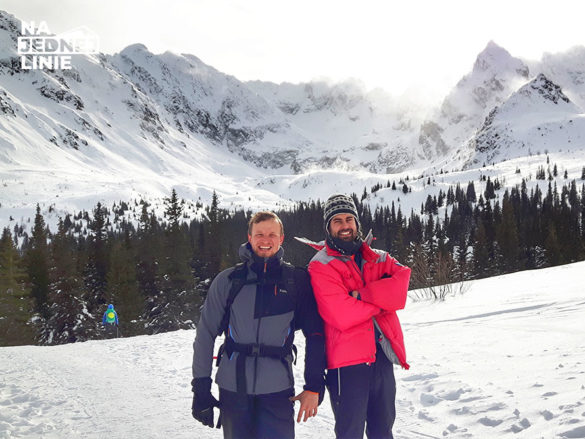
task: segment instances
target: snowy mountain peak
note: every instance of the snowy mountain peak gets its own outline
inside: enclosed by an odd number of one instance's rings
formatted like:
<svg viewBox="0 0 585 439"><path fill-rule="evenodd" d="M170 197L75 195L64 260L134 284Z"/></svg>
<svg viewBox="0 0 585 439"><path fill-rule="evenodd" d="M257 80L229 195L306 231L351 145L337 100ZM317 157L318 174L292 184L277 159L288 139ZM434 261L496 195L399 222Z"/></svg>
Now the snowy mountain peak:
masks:
<svg viewBox="0 0 585 439"><path fill-rule="evenodd" d="M528 70L524 63L519 59L514 57L505 49L497 44L493 41L490 41L485 48L477 57L473 69L473 74L478 74L481 72L498 73L499 75L513 72L526 78L528 77Z"/></svg>
<svg viewBox="0 0 585 439"><path fill-rule="evenodd" d="M15 34L13 35L19 34L20 31L21 21L13 15L5 11L0 10L0 30L9 32Z"/></svg>
<svg viewBox="0 0 585 439"><path fill-rule="evenodd" d="M12 15L4 11L0 10L0 60L7 59L16 56L17 50L17 39L20 34L21 21Z"/></svg>
<svg viewBox="0 0 585 439"><path fill-rule="evenodd" d="M511 56L509 52L491 41L487 46L478 56L471 73L463 77L452 92L447 96L442 106L442 113L453 121L464 119L477 123L477 119L481 120L490 109L504 101L514 90L528 79L529 70L522 60Z"/></svg>
<svg viewBox="0 0 585 439"><path fill-rule="evenodd" d="M130 56L134 56L139 53L142 53L152 55L152 54L144 44L140 43L137 43L129 45L120 52L120 55Z"/></svg>
<svg viewBox="0 0 585 439"><path fill-rule="evenodd" d="M518 93L523 94L530 94L534 92L538 93L545 100L551 101L555 104L562 102L569 103L570 101L568 97L563 93L561 87L549 80L544 74L540 73L537 77L528 84L520 89Z"/></svg>
<svg viewBox="0 0 585 439"><path fill-rule="evenodd" d="M506 50L491 40L485 48L477 57L471 72L463 77L444 100L438 114L430 121L426 121L421 130L419 142L424 151L424 155L429 159L442 159L448 151L457 151L460 146L467 143L472 133L476 132L494 107L502 105L510 95L528 80L529 74L529 69L523 61L514 57Z"/></svg>
<svg viewBox="0 0 585 439"><path fill-rule="evenodd" d="M492 109L477 133L470 140L468 145L474 152L474 156L469 165L524 156L533 152L549 151L561 147L568 149L580 148L583 142L583 133L585 133L585 119L580 115L581 111L562 91L561 87L550 80L543 74L538 75L511 95L503 104Z"/></svg>

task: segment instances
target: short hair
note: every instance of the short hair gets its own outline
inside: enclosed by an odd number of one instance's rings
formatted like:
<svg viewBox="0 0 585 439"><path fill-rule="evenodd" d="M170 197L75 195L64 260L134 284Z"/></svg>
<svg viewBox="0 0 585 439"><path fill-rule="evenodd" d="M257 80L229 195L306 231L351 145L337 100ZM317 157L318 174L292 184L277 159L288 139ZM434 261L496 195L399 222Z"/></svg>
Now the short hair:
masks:
<svg viewBox="0 0 585 439"><path fill-rule="evenodd" d="M280 226L280 234L283 235L284 231L283 224L279 217L274 213L270 211L261 211L254 214L249 221L248 226L248 234L251 235L253 225L264 221L271 220L275 220Z"/></svg>

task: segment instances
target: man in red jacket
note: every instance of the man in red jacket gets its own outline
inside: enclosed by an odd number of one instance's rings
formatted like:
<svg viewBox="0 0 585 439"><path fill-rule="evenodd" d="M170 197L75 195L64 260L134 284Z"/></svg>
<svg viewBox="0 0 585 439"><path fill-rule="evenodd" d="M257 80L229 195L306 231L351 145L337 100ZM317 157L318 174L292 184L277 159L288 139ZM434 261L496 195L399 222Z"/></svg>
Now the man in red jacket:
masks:
<svg viewBox="0 0 585 439"><path fill-rule="evenodd" d="M396 388L393 367L393 363L408 369L401 327L396 312L405 306L411 269L400 264L387 253L370 247L371 237L362 238L357 210L352 198L345 195L332 195L324 205L325 241L318 244L304 241L319 250L309 263L309 271L319 311L324 321L327 362L327 384L336 421L335 430L337 438L362 438L365 425L368 438L392 438L392 428L395 418L395 400Z"/></svg>

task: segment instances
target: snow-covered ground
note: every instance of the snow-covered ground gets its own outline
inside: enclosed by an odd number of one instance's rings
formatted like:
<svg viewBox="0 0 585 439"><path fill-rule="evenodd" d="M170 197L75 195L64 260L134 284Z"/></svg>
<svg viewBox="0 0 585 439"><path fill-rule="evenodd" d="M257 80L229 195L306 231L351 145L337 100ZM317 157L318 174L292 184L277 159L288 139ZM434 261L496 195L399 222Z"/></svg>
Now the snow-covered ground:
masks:
<svg viewBox="0 0 585 439"><path fill-rule="evenodd" d="M410 302L400 316L403 323L411 367L409 371L397 370L397 418L394 431L396 438L585 438L585 299L583 281L585 262L575 264L496 277L471 283L467 292L440 303ZM98 341L52 347L22 347L0 348L0 437L85 438L221 438L221 431L202 426L190 417L191 398L190 383L193 331L178 331L154 336ZM327 396L318 416L297 427L297 437L332 438L334 421ZM302 385L302 353L295 369L297 385ZM300 352L304 352L304 341L301 335L297 340Z"/></svg>

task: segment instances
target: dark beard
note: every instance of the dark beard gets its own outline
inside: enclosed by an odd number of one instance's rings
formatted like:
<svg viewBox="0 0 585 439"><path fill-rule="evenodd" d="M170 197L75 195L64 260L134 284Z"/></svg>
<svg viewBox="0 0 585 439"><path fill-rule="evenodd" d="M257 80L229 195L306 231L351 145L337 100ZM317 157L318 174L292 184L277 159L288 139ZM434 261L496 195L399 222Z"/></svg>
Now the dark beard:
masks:
<svg viewBox="0 0 585 439"><path fill-rule="evenodd" d="M356 254L360 249L363 241L361 237L357 237L351 241L345 241L341 239L332 236L328 233L326 240L328 246L344 255L348 256Z"/></svg>

